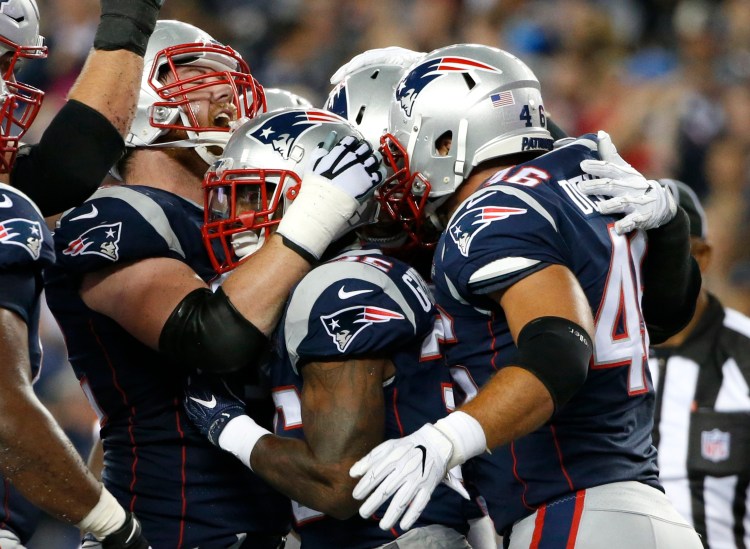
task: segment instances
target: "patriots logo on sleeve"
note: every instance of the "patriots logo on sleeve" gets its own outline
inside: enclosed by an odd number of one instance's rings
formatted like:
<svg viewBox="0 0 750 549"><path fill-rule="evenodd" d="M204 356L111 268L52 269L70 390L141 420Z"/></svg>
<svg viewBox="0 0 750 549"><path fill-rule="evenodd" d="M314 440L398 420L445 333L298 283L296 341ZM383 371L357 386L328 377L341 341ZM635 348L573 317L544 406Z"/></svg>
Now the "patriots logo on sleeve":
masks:
<svg viewBox="0 0 750 549"><path fill-rule="evenodd" d="M38 259L41 253L42 235L41 223L20 218L15 218L0 222L0 243L14 245L22 247L29 253L34 260Z"/></svg>
<svg viewBox="0 0 750 549"><path fill-rule="evenodd" d="M465 73L477 70L493 72L502 74L501 70L481 62L461 57L444 57L426 61L415 67L408 74L399 84L396 91L396 98L405 114L410 117L414 101L419 94L429 83L442 76L455 73Z"/></svg>
<svg viewBox="0 0 750 549"><path fill-rule="evenodd" d="M388 322L392 320L403 320L404 316L398 312L375 306L356 306L337 311L330 315L319 317L326 330L341 353L345 352L355 337L372 324Z"/></svg>
<svg viewBox="0 0 750 549"><path fill-rule="evenodd" d="M471 201L468 205L468 209L453 222L450 224L448 232L451 238L458 248L460 252L464 257L468 257L469 252L472 241L477 234L492 223L498 221L507 219L513 215L520 215L525 214L528 210L521 208L494 206L483 206L472 208L475 202Z"/></svg>
<svg viewBox="0 0 750 549"><path fill-rule="evenodd" d="M100 225L87 230L68 244L67 248L63 250L62 254L72 256L93 254L101 256L114 262L118 260L119 256L119 248L118 244L120 240L122 222Z"/></svg>
<svg viewBox="0 0 750 549"><path fill-rule="evenodd" d="M341 123L346 121L332 112L314 109L303 111L283 112L266 120L262 125L248 135L264 145L270 145L284 160L291 158L297 161L301 160L304 151L300 148L298 152L299 158L293 156L295 152L294 147L296 140L307 131L326 123Z"/></svg>

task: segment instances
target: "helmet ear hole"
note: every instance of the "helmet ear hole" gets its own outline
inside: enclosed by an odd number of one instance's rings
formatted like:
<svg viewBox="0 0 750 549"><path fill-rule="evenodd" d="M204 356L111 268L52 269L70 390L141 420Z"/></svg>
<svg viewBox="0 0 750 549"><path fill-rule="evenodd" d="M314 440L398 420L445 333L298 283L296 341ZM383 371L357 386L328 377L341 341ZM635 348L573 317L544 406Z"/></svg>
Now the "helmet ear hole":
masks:
<svg viewBox="0 0 750 549"><path fill-rule="evenodd" d="M435 148L435 151L438 156L447 156L450 151L452 143L452 131L448 130L442 134L436 139L434 144Z"/></svg>

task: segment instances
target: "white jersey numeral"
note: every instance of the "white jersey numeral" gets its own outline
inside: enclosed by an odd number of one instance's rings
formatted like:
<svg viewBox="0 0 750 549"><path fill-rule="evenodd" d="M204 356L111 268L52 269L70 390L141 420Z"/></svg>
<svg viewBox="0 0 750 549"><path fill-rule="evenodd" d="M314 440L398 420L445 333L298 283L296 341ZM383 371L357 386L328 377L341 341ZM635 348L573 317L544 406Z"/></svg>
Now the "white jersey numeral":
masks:
<svg viewBox="0 0 750 549"><path fill-rule="evenodd" d="M594 351L594 369L601 369L625 366L629 367L628 384L628 395L640 394L648 390L646 380L648 337L643 320L640 306L642 294L640 276L640 267L646 250L644 234L639 231L630 238L626 235L618 235L611 224L608 232L612 243L612 254L610 268L601 303L597 312Z"/></svg>
<svg viewBox="0 0 750 549"><path fill-rule="evenodd" d="M272 395L276 409L275 424L279 421L283 421L282 430L288 430L302 427L301 406L301 400L295 386L287 386L274 389Z"/></svg>

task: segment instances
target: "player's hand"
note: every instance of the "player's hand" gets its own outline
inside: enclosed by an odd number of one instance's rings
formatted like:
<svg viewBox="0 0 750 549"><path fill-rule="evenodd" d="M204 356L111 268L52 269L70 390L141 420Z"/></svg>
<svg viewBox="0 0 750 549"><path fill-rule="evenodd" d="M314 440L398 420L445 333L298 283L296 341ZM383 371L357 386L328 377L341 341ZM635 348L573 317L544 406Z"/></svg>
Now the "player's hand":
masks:
<svg viewBox="0 0 750 549"><path fill-rule="evenodd" d="M670 191L656 181L648 180L621 157L612 143L610 136L601 130L598 135L600 160L585 160L581 162L581 170L597 178L580 182L578 188L583 194L613 197L598 203L601 213L608 214L622 213L626 215L615 223L615 229L618 234L624 234L636 229L647 230L658 227L670 221L676 213L677 205Z"/></svg>
<svg viewBox="0 0 750 549"><path fill-rule="evenodd" d="M345 136L339 143L329 150L324 143L313 152L306 173L314 173L330 181L332 185L338 188L361 203L365 201L385 179L386 173L382 157L379 151L374 151L369 143L363 139L358 139L353 136Z"/></svg>
<svg viewBox="0 0 750 549"><path fill-rule="evenodd" d="M372 49L359 54L338 69L330 79L330 83L334 85L338 84L349 75L361 69L371 66L384 64L389 65L400 66L405 69L426 54L423 52L418 52L408 49L395 46L389 47Z"/></svg>
<svg viewBox="0 0 750 549"><path fill-rule="evenodd" d="M385 179L385 170L380 153L376 151L363 139L348 136L332 147L337 132L331 132L327 141L312 152L301 185L299 193L285 213L275 233L282 237L284 244L312 264L319 260L328 245L352 229L351 220L375 190Z"/></svg>
<svg viewBox="0 0 750 549"><path fill-rule="evenodd" d="M236 417L245 415L244 403L234 394L220 377L201 373L190 375L184 394L183 405L187 415L196 428L215 445L219 447L219 436L229 422Z"/></svg>
<svg viewBox="0 0 750 549"><path fill-rule="evenodd" d="M150 545L143 535L142 528L140 523L133 513L127 512L127 516L123 525L119 529L105 537L100 543L101 549L150 549ZM84 541L83 548L93 547L95 546L87 545Z"/></svg>
<svg viewBox="0 0 750 549"><path fill-rule="evenodd" d="M362 477L353 491L353 498L360 500L366 499L358 511L363 518L368 518L393 495L392 499L379 525L381 529L387 530L394 526L398 519L403 515L399 525L404 531L411 527L424 509L437 485L446 480L448 485L468 499L468 494L456 476L446 477L448 464L453 452L453 444L443 433L431 424L427 424L407 437L385 441L352 466L349 473L353 477Z"/></svg>

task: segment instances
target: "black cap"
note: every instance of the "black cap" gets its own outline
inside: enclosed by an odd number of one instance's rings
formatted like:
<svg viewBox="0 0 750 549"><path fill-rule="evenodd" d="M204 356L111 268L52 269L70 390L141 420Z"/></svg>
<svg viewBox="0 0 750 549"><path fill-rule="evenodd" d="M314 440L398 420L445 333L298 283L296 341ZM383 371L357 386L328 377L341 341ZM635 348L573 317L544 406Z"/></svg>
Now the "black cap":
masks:
<svg viewBox="0 0 750 549"><path fill-rule="evenodd" d="M672 179L660 179L659 182L669 188L677 202L686 212L688 216L690 224L690 235L706 240L707 232L706 214L695 192L688 185L681 181Z"/></svg>

